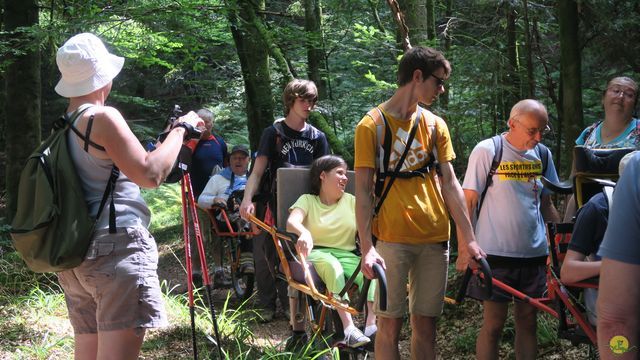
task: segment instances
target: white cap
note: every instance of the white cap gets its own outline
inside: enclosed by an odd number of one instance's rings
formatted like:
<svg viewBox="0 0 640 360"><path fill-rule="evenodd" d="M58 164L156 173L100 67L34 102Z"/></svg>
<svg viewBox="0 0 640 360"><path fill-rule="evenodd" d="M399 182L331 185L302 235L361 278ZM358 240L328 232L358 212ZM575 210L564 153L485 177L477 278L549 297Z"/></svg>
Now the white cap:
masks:
<svg viewBox="0 0 640 360"><path fill-rule="evenodd" d="M102 41L97 37L90 33L82 33L72 37L61 47L57 50L56 62L60 71L62 76L55 89L58 94L64 97L77 97L91 93L103 87L116 77L123 67L124 62L124 58L109 53Z"/></svg>

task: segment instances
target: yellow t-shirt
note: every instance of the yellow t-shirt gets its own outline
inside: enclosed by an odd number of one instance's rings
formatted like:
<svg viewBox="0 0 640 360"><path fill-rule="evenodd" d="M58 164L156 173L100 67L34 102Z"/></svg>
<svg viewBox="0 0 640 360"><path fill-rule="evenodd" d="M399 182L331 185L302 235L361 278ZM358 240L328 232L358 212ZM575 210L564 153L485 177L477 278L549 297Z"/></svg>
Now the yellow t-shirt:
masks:
<svg viewBox="0 0 640 360"><path fill-rule="evenodd" d="M351 194L345 192L338 202L332 205L326 205L322 203L317 195L307 194L302 195L289 209L290 211L296 208L302 209L306 215L303 221L303 225L307 228L312 235L314 246L320 246L340 249L348 251L352 251L356 249L355 240L357 230L355 219L355 197Z"/></svg>
<svg viewBox="0 0 640 360"><path fill-rule="evenodd" d="M373 221L372 231L375 236L383 241L408 244L436 243L448 240L450 231L449 216L441 192L438 190L433 169L426 178L414 177L406 179L396 178L377 216ZM427 110L423 109L422 119L403 165L401 171L414 170L419 169L427 163L433 147L431 134L427 123L435 121L437 157L440 163L452 161L455 157L447 125L443 120ZM376 150L380 143L377 137L376 123L367 114L356 127L355 140L355 167L376 168ZM393 170L403 151L414 121L399 121L383 111L393 136L392 141L389 169ZM377 110L371 112L378 118Z"/></svg>

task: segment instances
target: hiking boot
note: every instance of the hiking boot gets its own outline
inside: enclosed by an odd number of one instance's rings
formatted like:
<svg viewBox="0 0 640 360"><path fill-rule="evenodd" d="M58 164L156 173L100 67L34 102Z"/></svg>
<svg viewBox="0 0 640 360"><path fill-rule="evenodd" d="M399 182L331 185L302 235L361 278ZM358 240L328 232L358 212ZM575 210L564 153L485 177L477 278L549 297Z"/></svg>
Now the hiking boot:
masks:
<svg viewBox="0 0 640 360"><path fill-rule="evenodd" d="M258 310L257 311L258 318L257 320L262 323L266 323L270 322L274 319L275 313L275 311L271 309L260 309Z"/></svg>
<svg viewBox="0 0 640 360"><path fill-rule="evenodd" d="M255 272L253 254L250 252L242 252L240 256L240 271L241 273L252 274Z"/></svg>
<svg viewBox="0 0 640 360"><path fill-rule="evenodd" d="M353 348L357 348L369 343L371 341L369 337L365 336L358 328L353 328L350 332L345 334L344 341L347 346Z"/></svg>
<svg viewBox="0 0 640 360"><path fill-rule="evenodd" d="M304 332L293 332L292 336L288 339L285 345L285 351L290 352L298 352L303 349L307 345L308 341L308 335Z"/></svg>

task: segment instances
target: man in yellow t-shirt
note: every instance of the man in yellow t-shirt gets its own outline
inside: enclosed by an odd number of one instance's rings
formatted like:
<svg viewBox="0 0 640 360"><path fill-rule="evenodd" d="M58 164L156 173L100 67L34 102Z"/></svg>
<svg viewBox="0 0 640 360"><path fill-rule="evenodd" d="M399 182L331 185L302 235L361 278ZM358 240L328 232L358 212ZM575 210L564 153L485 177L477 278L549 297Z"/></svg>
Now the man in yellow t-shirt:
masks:
<svg viewBox="0 0 640 360"><path fill-rule="evenodd" d="M374 355L384 359L399 359L398 342L406 305L406 285L409 281L409 307L412 331L411 346L412 358L435 359L436 318L441 314L446 283L448 259L449 219L447 208L458 226L458 241L467 244L469 256L477 259L485 255L476 242L466 209L463 192L450 163L455 157L446 123L425 108L418 111L418 103L429 105L444 91L444 84L451 70L450 64L439 51L430 48L414 47L406 52L400 62L398 70L398 88L392 97L368 113L357 126L355 137L356 217L363 255L362 272L369 278L373 278L372 265L377 262L385 268L387 275L387 311L381 311L377 305L378 325ZM373 195L377 150L381 141L377 135L377 127L384 116L389 130L383 136L392 136L387 174L393 171L403 152L415 121L420 121L414 138L400 171L405 172L419 170L429 163L432 150L436 150L441 172L441 189L433 169L422 175L411 177L404 176L396 178L377 215L372 215L376 200ZM372 235L378 239L375 249L372 244Z"/></svg>

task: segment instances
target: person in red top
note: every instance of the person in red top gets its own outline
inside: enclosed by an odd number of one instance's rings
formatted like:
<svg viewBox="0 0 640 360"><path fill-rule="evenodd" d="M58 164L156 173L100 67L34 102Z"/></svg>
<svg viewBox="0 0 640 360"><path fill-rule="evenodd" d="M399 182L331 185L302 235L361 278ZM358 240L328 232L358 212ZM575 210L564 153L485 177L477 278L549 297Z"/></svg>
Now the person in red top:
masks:
<svg viewBox="0 0 640 360"><path fill-rule="evenodd" d="M228 152L227 145L220 135L214 135L212 131L214 117L212 112L208 109L202 108L195 113L205 122L205 128L199 141L191 141L186 144L193 152L191 165L189 171L191 180L194 199L198 199L205 187L215 170L221 170L228 165ZM213 254L221 254L215 247L219 245L212 242L209 230L211 226L208 216L204 211L198 210L198 217L200 221L200 229L207 242L214 245ZM200 281L201 277L200 257L197 251L193 251L192 255L194 271L193 272L195 281ZM217 266L215 272L214 283L219 283L224 282L223 272L221 267ZM216 264L221 264L219 257L215 260ZM192 249L196 248L194 243Z"/></svg>

